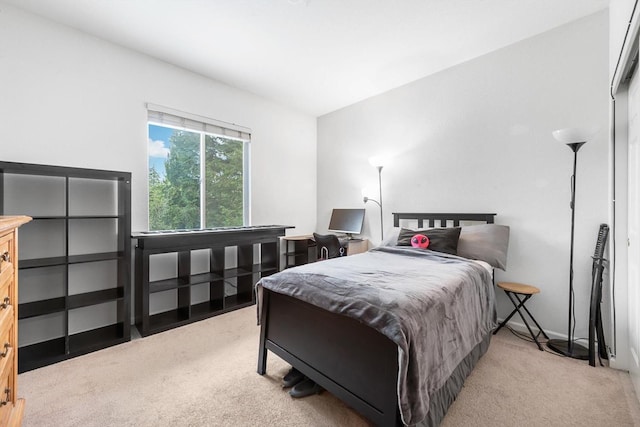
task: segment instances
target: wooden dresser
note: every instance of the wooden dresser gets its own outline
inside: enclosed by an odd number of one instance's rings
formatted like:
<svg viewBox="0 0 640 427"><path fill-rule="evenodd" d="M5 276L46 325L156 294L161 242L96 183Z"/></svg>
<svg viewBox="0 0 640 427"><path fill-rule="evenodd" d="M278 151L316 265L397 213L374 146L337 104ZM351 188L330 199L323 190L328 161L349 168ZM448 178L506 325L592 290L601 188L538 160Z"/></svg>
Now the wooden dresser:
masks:
<svg viewBox="0 0 640 427"><path fill-rule="evenodd" d="M18 337L17 333L18 317L17 308L18 304L18 282L17 271L18 253L17 228L32 219L26 216L0 216L0 426L20 426L23 417L25 401L17 398L17 361Z"/></svg>

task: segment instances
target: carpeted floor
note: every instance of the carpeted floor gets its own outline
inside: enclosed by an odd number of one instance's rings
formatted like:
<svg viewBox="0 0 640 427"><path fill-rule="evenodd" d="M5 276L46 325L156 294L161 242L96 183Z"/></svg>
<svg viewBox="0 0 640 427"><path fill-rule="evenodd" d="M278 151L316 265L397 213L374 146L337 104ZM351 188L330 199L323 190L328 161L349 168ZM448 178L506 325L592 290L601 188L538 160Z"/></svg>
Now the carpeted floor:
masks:
<svg viewBox="0 0 640 427"><path fill-rule="evenodd" d="M280 381L290 366L269 352L267 375L261 376L256 373L258 336L254 306L179 328L141 339L19 375L19 396L26 398L27 404L23 426L258 426L262 425L295 426L368 426L367 421L327 392L302 399L293 399L281 388ZM490 348L467 380L464 387L441 426L640 426L640 405L633 391L628 374L607 368L591 368L586 362L567 359L545 352L503 330L493 338Z"/></svg>

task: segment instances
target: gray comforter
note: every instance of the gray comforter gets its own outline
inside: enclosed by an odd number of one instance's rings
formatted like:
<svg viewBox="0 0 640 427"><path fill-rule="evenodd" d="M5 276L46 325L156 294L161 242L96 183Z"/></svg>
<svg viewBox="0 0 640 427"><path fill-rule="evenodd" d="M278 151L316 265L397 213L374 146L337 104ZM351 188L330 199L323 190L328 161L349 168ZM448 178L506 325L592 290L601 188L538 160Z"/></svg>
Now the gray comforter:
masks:
<svg viewBox="0 0 640 427"><path fill-rule="evenodd" d="M494 290L490 273L477 263L458 257L431 251L406 247L381 247L362 254L309 264L289 269L264 278L257 285L260 311L261 287L302 300L327 310L357 319L382 333L398 345L399 368L398 379L398 399L403 422L410 425L421 422L428 412L430 395L441 387L464 357L496 326Z"/></svg>

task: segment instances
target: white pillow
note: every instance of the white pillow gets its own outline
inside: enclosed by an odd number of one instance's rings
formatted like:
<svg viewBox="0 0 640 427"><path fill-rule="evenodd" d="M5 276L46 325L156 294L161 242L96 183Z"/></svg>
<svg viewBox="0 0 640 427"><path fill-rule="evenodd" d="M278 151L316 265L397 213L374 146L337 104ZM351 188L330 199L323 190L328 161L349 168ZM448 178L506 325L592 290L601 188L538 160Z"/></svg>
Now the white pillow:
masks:
<svg viewBox="0 0 640 427"><path fill-rule="evenodd" d="M396 246L397 244L398 237L401 229L400 227L393 227L385 232L386 237L384 239L380 244L379 246Z"/></svg>

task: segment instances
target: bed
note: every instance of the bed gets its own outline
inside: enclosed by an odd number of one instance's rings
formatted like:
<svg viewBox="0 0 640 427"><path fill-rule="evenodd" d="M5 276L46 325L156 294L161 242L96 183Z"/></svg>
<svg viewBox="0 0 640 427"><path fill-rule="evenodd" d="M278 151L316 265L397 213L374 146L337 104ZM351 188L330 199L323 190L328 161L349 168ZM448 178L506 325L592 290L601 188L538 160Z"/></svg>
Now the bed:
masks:
<svg viewBox="0 0 640 427"><path fill-rule="evenodd" d="M488 265L452 254L395 245L394 241L366 253L314 263L286 270L263 279L257 284L258 320L261 326L257 373L265 375L268 350L273 352L377 425L390 426L410 425L433 426L438 425L480 357L487 351L496 320L492 268ZM458 214L394 213L394 226L406 236L407 231L399 228L400 224L411 223L412 230L438 226L466 230L466 224L493 224L495 214ZM502 234L500 251L506 252L503 231L509 227L500 226ZM345 290L346 285L356 285L355 289ZM422 294L422 288L430 288L429 293Z"/></svg>

